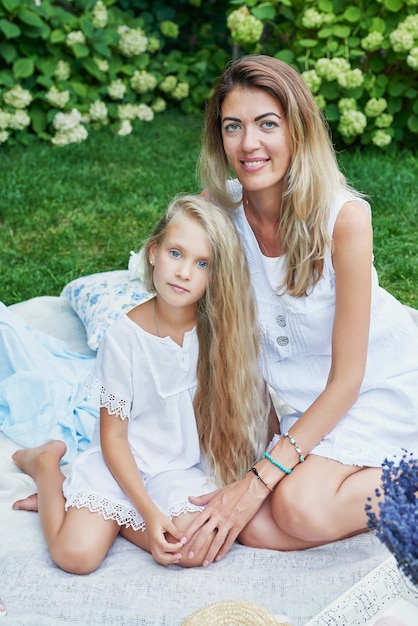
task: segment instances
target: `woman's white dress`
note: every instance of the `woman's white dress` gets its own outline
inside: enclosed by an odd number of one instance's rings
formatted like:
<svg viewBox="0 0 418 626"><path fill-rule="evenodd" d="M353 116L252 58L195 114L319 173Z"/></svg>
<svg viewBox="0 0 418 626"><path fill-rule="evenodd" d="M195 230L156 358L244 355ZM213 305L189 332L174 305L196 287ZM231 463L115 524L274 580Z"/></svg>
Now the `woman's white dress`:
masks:
<svg viewBox="0 0 418 626"><path fill-rule="evenodd" d="M380 466L385 458L401 457L404 449L418 457L418 331L405 307L379 285L376 270L372 266L372 302L369 346L366 370L358 400L327 437L314 448L313 453L340 461L345 464L364 466ZM263 340L262 368L266 380L283 401L295 409L295 413L282 419L282 431L289 429L297 417L305 411L325 388L330 369L332 331L335 308L335 274L330 253L326 257L323 277L308 296L298 298L287 295L277 295L275 288L283 278L285 257L269 258L263 256L241 205L237 210L234 219L246 249L253 287L256 295L259 319ZM330 210L329 231L331 237L336 219L343 204L353 198L345 192L336 198ZM238 201L242 198L242 186L236 181L229 181L232 198ZM365 200L360 201L370 215L370 206Z"/></svg>
<svg viewBox="0 0 418 626"><path fill-rule="evenodd" d="M198 495L216 488L206 478L203 462L201 457L193 403L196 386L196 366L198 354L198 342L195 328L184 335L183 346L179 346L169 337L159 338L143 330L124 314L109 329L100 344L94 368L87 383L90 390L99 389L100 406L106 407L115 419L127 419L129 443L137 465L151 499L170 518L185 512L202 510L188 502L188 495ZM116 520L119 525L131 526L136 530L146 528L142 517L125 495L108 469L100 448L99 419L96 423L91 445L73 462L70 476L64 482L63 490L67 506L85 507L107 519Z"/></svg>

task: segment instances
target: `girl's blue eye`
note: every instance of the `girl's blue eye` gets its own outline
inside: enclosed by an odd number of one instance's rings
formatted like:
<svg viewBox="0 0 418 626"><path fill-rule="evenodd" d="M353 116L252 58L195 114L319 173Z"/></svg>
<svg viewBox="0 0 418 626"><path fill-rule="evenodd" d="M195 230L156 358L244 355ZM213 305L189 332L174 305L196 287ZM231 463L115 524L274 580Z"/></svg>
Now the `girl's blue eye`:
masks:
<svg viewBox="0 0 418 626"><path fill-rule="evenodd" d="M204 269L208 267L208 263L205 261L202 260L198 262L198 265L199 267Z"/></svg>
<svg viewBox="0 0 418 626"><path fill-rule="evenodd" d="M176 251L178 250L173 250L172 252L171 250L171 255L175 258L179 258L180 256L180 252Z"/></svg>

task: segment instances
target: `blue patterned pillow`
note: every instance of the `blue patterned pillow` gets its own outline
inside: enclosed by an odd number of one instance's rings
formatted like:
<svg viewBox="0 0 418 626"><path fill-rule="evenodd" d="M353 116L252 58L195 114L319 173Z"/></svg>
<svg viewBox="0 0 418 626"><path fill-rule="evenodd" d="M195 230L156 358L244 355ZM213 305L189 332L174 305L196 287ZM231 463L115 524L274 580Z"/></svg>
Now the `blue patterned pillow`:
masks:
<svg viewBox="0 0 418 626"><path fill-rule="evenodd" d="M126 313L140 303L150 298L152 294L146 291L141 281L137 278L131 279L132 274L127 269L93 274L75 279L66 285L60 295L67 298L74 310L85 326L88 346L93 350L97 350L100 342L109 327L121 314Z"/></svg>

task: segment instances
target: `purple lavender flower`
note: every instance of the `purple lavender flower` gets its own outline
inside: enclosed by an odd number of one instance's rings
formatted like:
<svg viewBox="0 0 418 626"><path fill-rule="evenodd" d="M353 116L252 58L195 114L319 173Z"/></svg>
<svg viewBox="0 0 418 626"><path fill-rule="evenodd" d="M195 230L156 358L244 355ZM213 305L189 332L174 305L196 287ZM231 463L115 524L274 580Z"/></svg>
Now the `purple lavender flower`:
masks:
<svg viewBox="0 0 418 626"><path fill-rule="evenodd" d="M377 488L376 495L379 499L383 494L383 499L378 502L379 512L377 516L373 511L371 505L367 504L365 508L368 519L368 528L376 530L376 535L380 540L390 551L396 559L399 569L411 580L414 585L418 586L418 460L412 458L412 454L405 453L398 465L387 459L382 463L382 492Z"/></svg>

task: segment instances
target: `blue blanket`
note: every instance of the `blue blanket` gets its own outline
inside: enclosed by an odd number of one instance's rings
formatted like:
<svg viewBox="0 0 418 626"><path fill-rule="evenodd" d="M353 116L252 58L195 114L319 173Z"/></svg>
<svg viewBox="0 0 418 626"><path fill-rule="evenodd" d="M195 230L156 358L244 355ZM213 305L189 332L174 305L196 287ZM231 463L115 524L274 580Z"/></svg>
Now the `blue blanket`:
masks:
<svg viewBox="0 0 418 626"><path fill-rule="evenodd" d="M62 462L71 462L80 450L84 450L91 439L95 421L99 415L98 401L87 397L83 384L94 363L94 357L71 352L63 341L36 330L30 328L22 318L8 310L6 306L0 302L0 430L22 447L27 447L39 445L50 439L60 439L66 443L67 451Z"/></svg>

